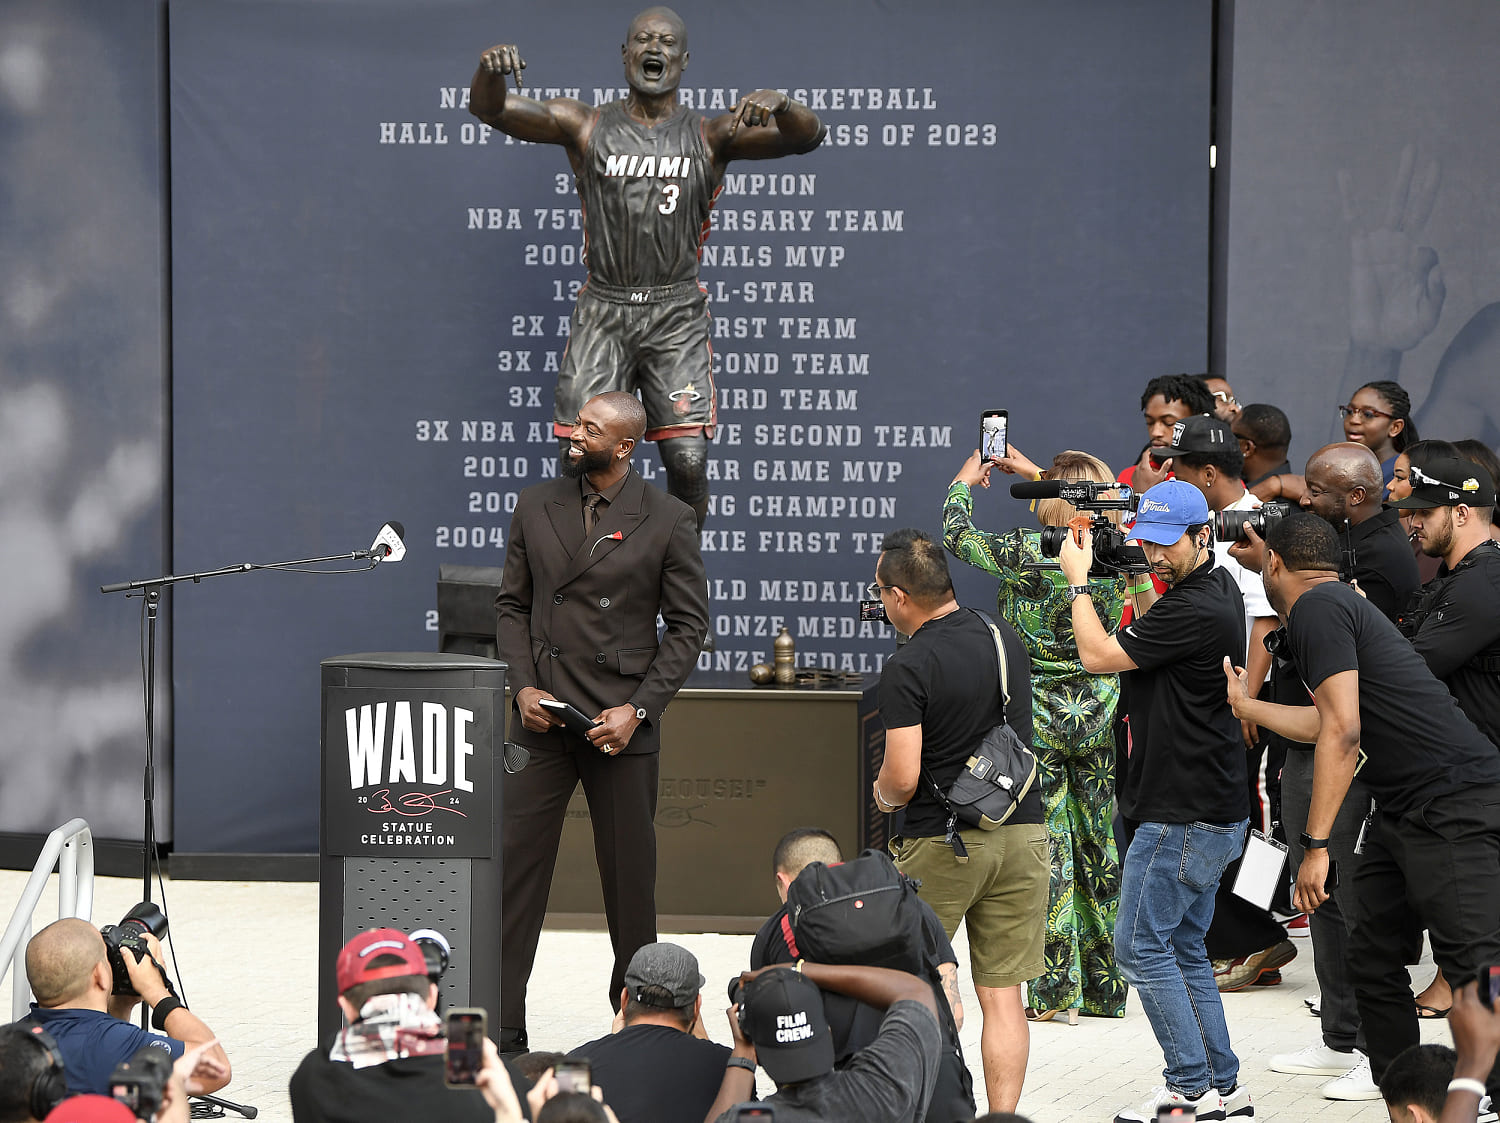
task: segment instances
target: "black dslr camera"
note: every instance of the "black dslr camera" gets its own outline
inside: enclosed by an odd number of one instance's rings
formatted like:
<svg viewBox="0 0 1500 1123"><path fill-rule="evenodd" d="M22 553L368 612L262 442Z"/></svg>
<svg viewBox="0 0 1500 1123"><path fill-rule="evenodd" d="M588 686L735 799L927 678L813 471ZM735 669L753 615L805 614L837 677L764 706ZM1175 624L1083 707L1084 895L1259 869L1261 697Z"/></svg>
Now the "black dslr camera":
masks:
<svg viewBox="0 0 1500 1123"><path fill-rule="evenodd" d="M106 926L101 930L113 976L112 994L117 995L136 995L136 991L131 981L124 956L124 949L130 949L138 960L152 958L144 934L148 932L159 940L165 936L168 927L166 917L157 906L150 902L141 902L130 910L118 925ZM162 965L158 962L157 967L166 978Z"/></svg>
<svg viewBox="0 0 1500 1123"><path fill-rule="evenodd" d="M138 1120L152 1120L159 1111L166 1088L171 1079L173 1062L167 1051L155 1045L147 1045L140 1048L129 1060L118 1065L110 1076L109 1087L111 1097L131 1110Z"/></svg>
<svg viewBox="0 0 1500 1123"><path fill-rule="evenodd" d="M1044 526L1040 533L1040 552L1046 558L1057 558L1069 534L1074 534L1080 542L1085 529L1092 532L1094 560L1089 577L1112 577L1115 573L1142 574L1151 570L1143 550L1138 546L1127 544L1125 534L1100 512L1115 510L1130 511L1134 505L1130 489L1118 483L1102 483L1086 480L1055 480L1057 496L1080 510L1094 513L1077 515L1067 526ZM1104 494L1118 492L1120 497L1105 499ZM1013 495L1019 489L1013 486Z"/></svg>
<svg viewBox="0 0 1500 1123"><path fill-rule="evenodd" d="M1249 541L1244 529L1251 526L1264 541L1270 530L1284 518L1298 510L1297 506L1285 501L1268 501L1256 510L1226 510L1215 513L1212 517L1215 539L1222 542Z"/></svg>

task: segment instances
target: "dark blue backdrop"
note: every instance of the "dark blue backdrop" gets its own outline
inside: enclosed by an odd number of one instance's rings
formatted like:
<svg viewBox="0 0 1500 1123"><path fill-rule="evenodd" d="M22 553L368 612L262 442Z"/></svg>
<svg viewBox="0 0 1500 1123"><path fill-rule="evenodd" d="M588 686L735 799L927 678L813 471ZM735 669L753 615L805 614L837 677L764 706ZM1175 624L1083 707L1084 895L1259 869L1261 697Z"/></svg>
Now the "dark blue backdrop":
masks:
<svg viewBox="0 0 1500 1123"><path fill-rule="evenodd" d="M514 40L528 59L527 89L574 87L590 103L618 88L627 8L594 2L501 15L495 5L207 1L173 8L171 38L175 568L361 549L384 519L404 520L410 551L404 564L354 578L251 573L178 592L176 616L177 849L188 851L309 851L317 844L318 660L345 651L432 649L435 571L441 562L500 565L513 492L552 471L551 373L580 241L563 152L487 138L459 102L483 47ZM742 323L749 338L717 338L722 420L707 549L721 668L766 658L777 617L788 617L805 661L875 670L891 635L843 635L883 531L906 524L938 529L940 497L975 441L982 408L1009 407L1013 440L1035 460L1080 445L1122 465L1138 451L1137 393L1151 375L1204 367L1207 317L1210 7L1192 0L1056 5L969 3L908 7L847 0L813 6L776 0L754 10L680 3L692 40L684 88L706 99L769 85L824 99L832 140L810 156L730 169L774 182L730 181L703 271L718 324ZM980 499L980 519L999 527L1030 516L998 491ZM959 591L972 604L990 601L990 582L965 573ZM879 89L882 108L854 107L848 89ZM749 282L774 282L773 303L746 299Z"/></svg>

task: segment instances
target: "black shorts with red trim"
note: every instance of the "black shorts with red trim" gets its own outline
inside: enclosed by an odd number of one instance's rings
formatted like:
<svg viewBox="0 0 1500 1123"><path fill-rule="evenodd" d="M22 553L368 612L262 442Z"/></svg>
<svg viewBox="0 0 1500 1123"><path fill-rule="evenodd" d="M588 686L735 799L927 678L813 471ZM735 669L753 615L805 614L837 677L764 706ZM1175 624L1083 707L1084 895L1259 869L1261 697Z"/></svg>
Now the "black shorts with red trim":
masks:
<svg viewBox="0 0 1500 1123"><path fill-rule="evenodd" d="M626 289L603 286L590 279L580 292L570 320L570 336L561 364L554 402L554 433L567 438L580 407L593 396L610 391L638 392L647 413L647 440L699 435L714 437L717 415L712 369L709 314L706 295L696 279L666 286Z"/></svg>

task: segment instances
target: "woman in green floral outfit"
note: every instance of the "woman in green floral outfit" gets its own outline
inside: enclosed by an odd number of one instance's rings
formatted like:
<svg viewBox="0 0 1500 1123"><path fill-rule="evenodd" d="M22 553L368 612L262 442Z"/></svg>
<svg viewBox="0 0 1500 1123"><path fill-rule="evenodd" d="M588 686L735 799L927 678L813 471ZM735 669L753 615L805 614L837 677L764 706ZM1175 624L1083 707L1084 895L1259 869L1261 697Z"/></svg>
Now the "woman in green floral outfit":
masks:
<svg viewBox="0 0 1500 1123"><path fill-rule="evenodd" d="M1021 635L1030 654L1034 703L1034 744L1052 850L1050 888L1045 943L1045 975L1029 982L1028 1017L1045 1020L1060 1012L1123 1017L1127 988L1114 959L1113 936L1119 897L1119 862L1111 826L1114 756L1112 721L1120 692L1118 676L1087 674L1078 660L1065 581L1055 566L1041 555L1039 531L1019 528L996 535L973 528L972 486L989 487L992 465L974 452L949 488L944 509L944 537L947 548L962 561L999 577L998 611ZM1102 462L1082 452L1061 452L1045 474L1012 446L999 468L1027 479L1087 479L1109 483L1114 479ZM1118 625L1124 597L1124 578L1091 578L1092 597L1100 617L1111 631ZM1061 526L1077 513L1064 500L1052 499L1037 503L1040 523Z"/></svg>

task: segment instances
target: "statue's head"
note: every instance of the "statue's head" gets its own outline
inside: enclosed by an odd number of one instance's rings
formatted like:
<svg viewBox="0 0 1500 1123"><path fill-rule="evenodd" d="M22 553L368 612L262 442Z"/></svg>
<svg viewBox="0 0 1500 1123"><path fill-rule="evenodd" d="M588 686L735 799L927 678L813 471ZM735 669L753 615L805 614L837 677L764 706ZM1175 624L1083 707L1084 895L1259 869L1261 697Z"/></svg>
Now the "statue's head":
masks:
<svg viewBox="0 0 1500 1123"><path fill-rule="evenodd" d="M680 16L670 8L657 6L642 11L631 22L622 51L627 84L636 92L647 95L658 95L671 92L677 88L688 60L686 27Z"/></svg>

